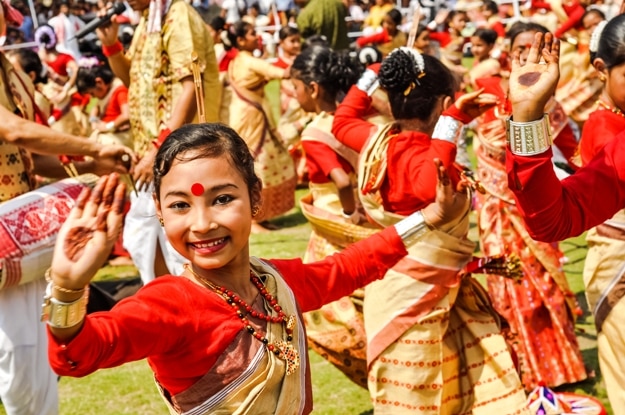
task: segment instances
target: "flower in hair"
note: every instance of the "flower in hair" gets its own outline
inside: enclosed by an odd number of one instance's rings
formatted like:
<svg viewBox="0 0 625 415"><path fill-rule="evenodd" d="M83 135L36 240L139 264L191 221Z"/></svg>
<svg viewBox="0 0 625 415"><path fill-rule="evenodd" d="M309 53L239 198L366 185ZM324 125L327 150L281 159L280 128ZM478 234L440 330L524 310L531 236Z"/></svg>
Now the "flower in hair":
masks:
<svg viewBox="0 0 625 415"><path fill-rule="evenodd" d="M412 81L403 93L404 96L408 96L412 90L417 86L415 85L420 85L419 79L426 75L425 68L425 64L423 56L415 49L407 47L400 47L393 50L389 56L397 51L401 51L407 54L412 57L415 63L415 68L417 72L417 79L414 81Z"/></svg>
<svg viewBox="0 0 625 415"><path fill-rule="evenodd" d="M57 43L57 38L55 33L52 27L47 25L43 25L36 29L34 35L35 41L39 46L43 46L47 49L51 49L55 47Z"/></svg>
<svg viewBox="0 0 625 415"><path fill-rule="evenodd" d="M101 63L97 57L82 57L78 62L78 66L80 67L87 68L91 68L99 66Z"/></svg>
<svg viewBox="0 0 625 415"><path fill-rule="evenodd" d="M590 40L589 47L589 51L595 54L598 50L600 40L603 30L607 24L607 20L602 20L597 26L593 32Z"/></svg>

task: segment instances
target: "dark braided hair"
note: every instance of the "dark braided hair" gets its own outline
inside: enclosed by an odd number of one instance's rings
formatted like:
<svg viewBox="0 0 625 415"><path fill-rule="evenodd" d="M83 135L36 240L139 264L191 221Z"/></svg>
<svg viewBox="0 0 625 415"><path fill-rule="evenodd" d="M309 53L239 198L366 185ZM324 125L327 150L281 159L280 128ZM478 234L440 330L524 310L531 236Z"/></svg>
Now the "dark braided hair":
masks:
<svg viewBox="0 0 625 415"><path fill-rule="evenodd" d="M422 55L425 70L421 73L417 70L417 62L412 53L400 49L394 51L382 62L378 76L381 87L387 92L392 114L395 119L417 119L425 121L429 119L435 109L435 105L440 97L453 97L457 87L456 80L448 68L437 59L429 55ZM414 84L413 88L409 89Z"/></svg>
<svg viewBox="0 0 625 415"><path fill-rule="evenodd" d="M335 100L338 93L341 92L346 93L352 85L357 82L364 69L360 63L351 58L347 53L334 51L330 48L325 46L314 46L306 49L296 57L291 67L291 76L296 79L300 80L307 85L315 81L319 86L323 88L325 94L329 94L323 98L330 100Z"/></svg>

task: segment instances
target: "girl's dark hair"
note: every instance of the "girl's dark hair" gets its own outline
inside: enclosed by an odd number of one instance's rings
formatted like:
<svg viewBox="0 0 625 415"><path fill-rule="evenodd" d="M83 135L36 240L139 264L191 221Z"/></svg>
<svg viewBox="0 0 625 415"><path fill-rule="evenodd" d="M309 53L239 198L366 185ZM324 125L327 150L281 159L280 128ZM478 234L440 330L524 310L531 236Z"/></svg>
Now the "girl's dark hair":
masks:
<svg viewBox="0 0 625 415"><path fill-rule="evenodd" d="M607 69L609 70L625 62L625 14L621 14L611 19L604 27L599 39L599 43L595 58L601 58L605 63Z"/></svg>
<svg viewBox="0 0 625 415"><path fill-rule="evenodd" d="M387 92L392 114L395 119L412 119L427 120L431 117L437 101L441 96L448 96L453 97L457 86L456 80L448 68L437 59L429 55L423 54L424 71L420 73L417 68L417 62L412 53L402 50L395 50L384 59L381 65L378 77L380 84Z"/></svg>
<svg viewBox="0 0 625 415"><path fill-rule="evenodd" d="M486 0L483 4L484 8L489 11L495 15L498 14L499 10L499 8L496 2L492 0Z"/></svg>
<svg viewBox="0 0 625 415"><path fill-rule="evenodd" d="M155 192L160 198L160 187L163 178L170 170L174 161L185 162L203 158L214 158L227 157L234 168L240 172L247 186L252 206L260 205L260 198L261 182L254 170L254 160L245 141L231 128L225 125L217 123L204 123L202 124L187 124L173 131L163 143L157 153L153 167Z"/></svg>
<svg viewBox="0 0 625 415"><path fill-rule="evenodd" d="M580 20L580 22L584 22L583 21L586 17L590 15L595 14L603 20L606 20L606 15L600 9L593 7L588 7L582 16Z"/></svg>
<svg viewBox="0 0 625 415"><path fill-rule="evenodd" d="M325 94L332 94L325 97L330 100L335 100L336 96L339 91L346 93L352 85L357 82L364 69L360 63L350 57L347 52L337 52L326 46L313 46L305 50L296 57L291 67L291 77L298 79L307 85L313 82L318 83L323 89Z"/></svg>
<svg viewBox="0 0 625 415"><path fill-rule="evenodd" d="M521 33L528 32L538 32L544 34L548 33L549 31L547 28L537 23L531 22L524 22L518 21L513 24L509 29L506 34L506 36L509 40L510 47L513 45L515 40Z"/></svg>
<svg viewBox="0 0 625 415"><path fill-rule="evenodd" d="M485 28L480 28L476 30L475 31L472 36L478 37L480 39L489 45L493 45L496 43L498 36L497 32L491 29Z"/></svg>
<svg viewBox="0 0 625 415"><path fill-rule="evenodd" d="M224 30L226 24L225 19L220 16L216 16L209 21L209 25L213 30L218 31Z"/></svg>
<svg viewBox="0 0 625 415"><path fill-rule="evenodd" d="M279 40L282 41L291 36L297 35L301 34L298 28L293 26L287 25L282 27L279 31Z"/></svg>
<svg viewBox="0 0 625 415"><path fill-rule="evenodd" d="M30 49L18 49L10 52L10 54L18 59L19 63L23 70L26 74L30 74L32 72L36 73L33 83L47 83L47 76L44 74L43 65L40 58L36 52Z"/></svg>
<svg viewBox="0 0 625 415"><path fill-rule="evenodd" d="M112 82L115 76L111 69L105 64L104 63L91 67L81 67L79 68L76 80L76 86L79 93L86 94L88 89L96 87L96 78L101 78L104 83L109 84Z"/></svg>
<svg viewBox="0 0 625 415"><path fill-rule="evenodd" d="M461 14L465 15L465 17L467 16L467 12L463 10L451 10L447 16L444 22L445 29L449 27L449 24L456 15L460 15Z"/></svg>
<svg viewBox="0 0 625 415"><path fill-rule="evenodd" d="M403 17L401 13L398 9L393 9L388 12L387 13L387 14L393 21L397 26L401 25Z"/></svg>
<svg viewBox="0 0 625 415"><path fill-rule="evenodd" d="M240 37L245 37L248 31L254 26L249 23L244 21L238 21L233 24L229 26L227 30L225 31L226 35L226 39L221 38L224 42L224 46L226 50L239 47L237 40ZM225 41L227 38L227 42Z"/></svg>
<svg viewBox="0 0 625 415"><path fill-rule="evenodd" d="M330 44L326 36L320 34L316 34L311 36L310 36L305 39L303 44L302 45L302 51L308 48L315 46L319 46L330 47Z"/></svg>

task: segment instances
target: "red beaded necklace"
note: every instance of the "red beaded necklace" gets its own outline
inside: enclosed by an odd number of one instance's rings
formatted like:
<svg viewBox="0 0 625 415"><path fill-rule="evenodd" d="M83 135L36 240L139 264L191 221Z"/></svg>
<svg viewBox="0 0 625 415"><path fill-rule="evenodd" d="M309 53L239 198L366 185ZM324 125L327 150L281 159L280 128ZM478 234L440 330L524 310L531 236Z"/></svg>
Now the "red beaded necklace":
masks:
<svg viewBox="0 0 625 415"><path fill-rule="evenodd" d="M236 314L241 320L246 331L259 341L265 345L269 351L273 353L279 358L285 361L286 365L286 374L289 375L295 372L300 363L299 353L290 342L293 340L293 332L297 321L294 315L287 316L277 301L268 291L261 280L250 270L250 279L257 288L263 297L266 303L274 310L277 315L271 315L265 314L254 309L230 289L215 284L207 280L194 271L190 264L184 264L184 268L190 272L199 282L216 293L228 303L232 306ZM286 340L277 340L272 343L263 335L254 328L246 317L248 315L263 320L270 324L285 324Z"/></svg>

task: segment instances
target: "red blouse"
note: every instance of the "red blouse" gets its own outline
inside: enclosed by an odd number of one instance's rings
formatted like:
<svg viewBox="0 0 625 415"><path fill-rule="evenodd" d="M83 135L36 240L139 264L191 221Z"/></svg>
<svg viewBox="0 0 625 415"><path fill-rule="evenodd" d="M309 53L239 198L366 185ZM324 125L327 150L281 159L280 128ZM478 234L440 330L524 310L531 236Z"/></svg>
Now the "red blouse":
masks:
<svg viewBox="0 0 625 415"><path fill-rule="evenodd" d="M560 182L555 175L551 162L552 153L551 149L539 155L525 157L513 155L508 148L506 158L509 187L514 193L518 208L524 219L526 226L532 238L540 241L555 242L578 235L610 218L619 210L625 208L625 132L622 132L607 143L588 164L581 168L574 174Z"/></svg>
<svg viewBox="0 0 625 415"><path fill-rule="evenodd" d="M590 114L588 119L584 124L579 145L579 150L582 161L582 165L588 164L593 157L610 141L619 133L625 130L625 117L607 110L600 108Z"/></svg>
<svg viewBox="0 0 625 415"><path fill-rule="evenodd" d="M128 100L128 90L125 85L121 85L116 89L114 90L109 101L105 111L101 118L102 122L107 122L114 121L122 112L122 107L127 104Z"/></svg>
<svg viewBox="0 0 625 415"><path fill-rule="evenodd" d="M331 182L330 176L330 172L337 168L341 168L348 174L353 172L353 168L346 160L325 144L320 142L308 141L304 140L301 142L306 158L306 165L308 169L308 173L310 182L320 184Z"/></svg>
<svg viewBox="0 0 625 415"><path fill-rule="evenodd" d="M423 208L435 200L437 179L437 171L433 160L437 157L450 172L454 181L458 180L457 171L452 167L456 156L456 145L446 141L433 139L425 133L411 131L401 131L390 142L387 153L387 172L381 190L384 209L404 216ZM353 86L335 113L332 132L339 141L359 152L369 138L377 129L375 125L363 119L371 104L371 98L364 92ZM455 106L444 113L449 115L454 112ZM455 109L454 119L461 116Z"/></svg>
<svg viewBox="0 0 625 415"><path fill-rule="evenodd" d="M221 297L186 278L175 276L163 276L146 285L136 294L119 302L111 311L94 313L87 316L79 334L68 343L59 342L49 331L49 362L58 375L79 377L87 375L101 368L107 368L146 358L160 384L173 395L186 390L206 374L236 337L244 328L240 319ZM395 229L391 226L366 239L352 245L343 251L318 262L304 264L301 259L283 259L270 261L292 289L302 312L314 310L384 276L387 270L408 253ZM74 368L68 361L76 362ZM302 359L308 355L302 351ZM276 298L280 302L286 299Z"/></svg>
<svg viewBox="0 0 625 415"><path fill-rule="evenodd" d="M46 62L47 66L51 68L56 74L63 76L68 76L67 68L67 64L75 59L70 55L62 53L58 53L57 58L53 61Z"/></svg>

